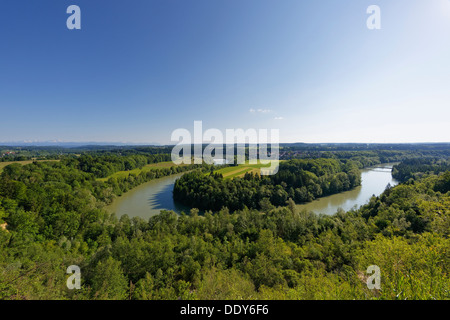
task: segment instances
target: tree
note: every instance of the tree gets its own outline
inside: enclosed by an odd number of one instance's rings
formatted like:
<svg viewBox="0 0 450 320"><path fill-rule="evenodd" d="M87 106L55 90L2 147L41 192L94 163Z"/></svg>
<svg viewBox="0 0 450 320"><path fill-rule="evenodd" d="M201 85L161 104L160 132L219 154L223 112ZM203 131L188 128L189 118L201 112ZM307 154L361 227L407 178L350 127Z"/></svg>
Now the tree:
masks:
<svg viewBox="0 0 450 320"><path fill-rule="evenodd" d="M287 204L287 205L289 209L292 213L293 214L297 213L296 212L296 205L294 201L293 202L292 198L289 198L286 204Z"/></svg>
<svg viewBox="0 0 450 320"><path fill-rule="evenodd" d="M128 290L128 281L123 272L120 266L120 262L109 256L106 260L98 262L97 266L96 266L92 280L92 289L94 293L94 298L99 299L115 300L119 300L126 299Z"/></svg>

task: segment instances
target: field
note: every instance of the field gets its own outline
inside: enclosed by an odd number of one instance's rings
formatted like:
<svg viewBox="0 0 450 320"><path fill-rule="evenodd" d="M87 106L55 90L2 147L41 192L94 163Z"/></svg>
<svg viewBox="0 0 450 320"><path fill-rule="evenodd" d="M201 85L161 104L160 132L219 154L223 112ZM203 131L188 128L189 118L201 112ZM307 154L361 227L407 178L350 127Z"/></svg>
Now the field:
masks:
<svg viewBox="0 0 450 320"><path fill-rule="evenodd" d="M14 161L0 162L0 173L2 172L3 168L11 164L16 163L23 165L29 164L35 161L39 162L46 161L61 161L59 160L26 160L24 161Z"/></svg>
<svg viewBox="0 0 450 320"><path fill-rule="evenodd" d="M131 174L139 175L142 172L146 172L157 169L167 168L177 166L173 162L169 161L166 162L164 162L149 164L140 169L139 168L127 171L119 171L105 178L99 178L96 180L101 181L107 181L110 177L121 178L127 177ZM180 165L183 166L184 164Z"/></svg>
<svg viewBox="0 0 450 320"><path fill-rule="evenodd" d="M242 164L237 166L229 167L222 168L215 171L222 174L225 178L229 178L242 177L248 172L252 172L260 175L260 168L265 167L270 167L270 164L266 165L259 163L255 164ZM147 172L152 170L173 167L177 165L170 161L165 162L161 162L147 165L140 169L135 169L127 171L120 171L113 174L107 177L103 178L98 178L97 181L107 181L110 177L121 178L125 178L132 174L138 175L142 172ZM186 164L181 164L182 167Z"/></svg>
<svg viewBox="0 0 450 320"><path fill-rule="evenodd" d="M229 179L235 178L238 177L243 177L246 173L250 173L250 172L258 174L260 174L260 169L266 167L270 167L270 164L263 164L259 163L255 164L241 164L237 166L226 167L214 171L218 173L222 174L224 178Z"/></svg>

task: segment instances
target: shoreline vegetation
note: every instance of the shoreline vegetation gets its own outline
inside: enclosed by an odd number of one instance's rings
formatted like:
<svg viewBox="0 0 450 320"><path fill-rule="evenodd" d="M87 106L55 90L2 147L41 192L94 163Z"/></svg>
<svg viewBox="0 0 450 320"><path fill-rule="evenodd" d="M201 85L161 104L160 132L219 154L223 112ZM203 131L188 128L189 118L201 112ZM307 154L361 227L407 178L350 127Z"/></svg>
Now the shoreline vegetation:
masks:
<svg viewBox="0 0 450 320"><path fill-rule="evenodd" d="M449 299L450 273L450 178L448 149L420 149L415 146L410 150L371 151L370 155L360 151L330 153L328 158L303 148L293 154L309 153L310 158L282 162L281 174L265 181L274 188L288 190L300 181L299 177L312 177L308 172L313 172L318 178L336 176L349 164L352 171L364 163L378 162L382 157L386 162L401 161L392 170L402 181L399 185L389 188L360 208L327 216L299 210L289 202L278 208L221 208L214 213L206 211L201 217L194 208L188 215L165 211L147 220L125 215L118 218L102 209L116 196L148 179L179 170L188 170L190 166L158 168L125 176L108 177L118 172L145 168L150 164L167 161L167 155L147 153L142 150L88 151L77 156L62 155L59 162L36 162L24 165L14 164L5 167L0 175L0 224L6 223L6 230L0 229L0 299L263 299ZM78 265L82 271L82 290L67 290L65 269L70 265ZM367 267L375 264L381 269L381 290L369 290L365 282ZM216 181L213 173L218 167L198 166L204 172L199 176ZM217 180L230 185L245 180L245 176ZM261 179L252 174L255 186L263 186ZM205 188L203 194L212 194ZM306 171L304 165L311 165Z"/></svg>

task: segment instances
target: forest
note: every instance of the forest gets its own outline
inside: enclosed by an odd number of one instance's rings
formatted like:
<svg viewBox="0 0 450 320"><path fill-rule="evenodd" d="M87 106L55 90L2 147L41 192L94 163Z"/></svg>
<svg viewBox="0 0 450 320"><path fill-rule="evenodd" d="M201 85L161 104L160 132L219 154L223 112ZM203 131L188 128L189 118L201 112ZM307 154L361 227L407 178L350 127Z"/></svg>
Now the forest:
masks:
<svg viewBox="0 0 450 320"><path fill-rule="evenodd" d="M218 211L224 206L233 211L246 207L258 210L268 206L284 206L289 198L298 203L307 202L319 197L349 190L361 184L360 172L356 164L351 161L343 161L320 158L322 159L299 160L291 160L280 162L278 174L266 176L248 173L243 178L225 179L220 174L212 173L206 175L197 171L186 174L176 181L174 188L174 199L182 203L200 209Z"/></svg>
<svg viewBox="0 0 450 320"><path fill-rule="evenodd" d="M339 210L335 215L322 215L298 210L294 204L297 189L305 188L313 196L318 186L324 193L337 191L337 180L344 181L342 188L358 183L358 164L349 159L321 158L285 161L278 176L260 178L253 175L227 181L211 173L213 167L205 165L162 168L122 178L101 179L105 174L139 166L164 159L151 154L131 152L113 159L110 150L104 152L84 152L82 156L64 155L59 162L35 162L27 165L13 164L5 167L0 176L0 268L0 299L14 300L57 299L89 300L94 299L144 300L169 299L450 299L450 172L445 164L445 156L425 161L408 161L410 154L393 171L403 183L387 189L362 207L346 212ZM183 178L208 182L207 187L229 188L230 195L245 194L241 201L250 201L242 207L230 196L230 208L223 204L216 210L206 210L202 215L195 207L187 214L178 215L170 211L163 211L147 220L109 214L104 208L114 197L146 181L177 172L187 172ZM366 284L367 266L379 265L382 275L381 290L369 290ZM81 266L81 290L69 290L66 285L67 275L66 270L69 265ZM273 197L268 192L261 198L252 198L250 190L257 194L264 189L279 194ZM233 188L243 191L233 194ZM208 188L204 193L213 195ZM330 188L334 180L336 187Z"/></svg>
<svg viewBox="0 0 450 320"><path fill-rule="evenodd" d="M450 162L448 159L438 158L416 158L414 159L409 159L405 160L397 165L393 166L392 176L399 181L402 182L408 181L410 179L414 180L416 178L426 175L438 174L442 172L450 171Z"/></svg>

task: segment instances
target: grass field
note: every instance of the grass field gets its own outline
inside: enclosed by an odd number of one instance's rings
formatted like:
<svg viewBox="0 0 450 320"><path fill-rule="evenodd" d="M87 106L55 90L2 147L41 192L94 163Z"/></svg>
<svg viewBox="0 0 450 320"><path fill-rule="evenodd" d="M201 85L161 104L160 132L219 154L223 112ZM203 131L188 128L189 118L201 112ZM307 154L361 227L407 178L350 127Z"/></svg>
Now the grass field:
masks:
<svg viewBox="0 0 450 320"><path fill-rule="evenodd" d="M96 180L101 181L106 181L110 178L112 177L121 178L127 177L131 174L139 175L142 172L146 172L157 169L168 168L176 166L172 161L166 161L168 162L164 162L149 164L140 169L139 168L127 171L119 171L105 178L99 178ZM184 167L184 164L179 165Z"/></svg>
<svg viewBox="0 0 450 320"><path fill-rule="evenodd" d="M218 173L222 174L224 178L229 179L230 179L238 177L242 177L247 173L251 172L253 173L260 174L260 169L266 167L270 167L270 164L264 164L259 163L255 164L241 164L237 166L227 167L220 169L214 171Z"/></svg>
<svg viewBox="0 0 450 320"><path fill-rule="evenodd" d="M29 164L35 161L39 162L48 161L55 161L57 162L61 160L26 160L24 161L16 161L0 162L0 173L2 172L3 168L11 164L16 163L23 165Z"/></svg>

